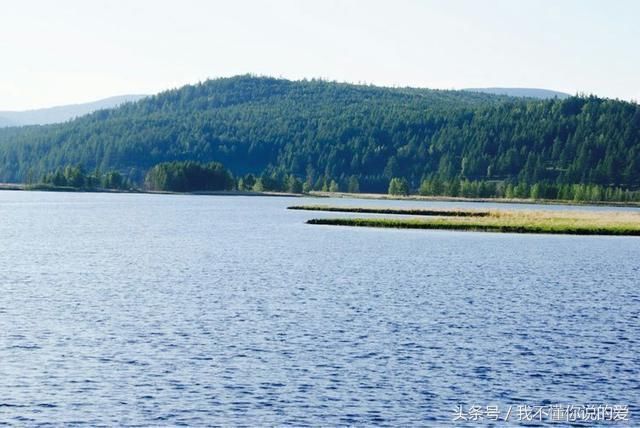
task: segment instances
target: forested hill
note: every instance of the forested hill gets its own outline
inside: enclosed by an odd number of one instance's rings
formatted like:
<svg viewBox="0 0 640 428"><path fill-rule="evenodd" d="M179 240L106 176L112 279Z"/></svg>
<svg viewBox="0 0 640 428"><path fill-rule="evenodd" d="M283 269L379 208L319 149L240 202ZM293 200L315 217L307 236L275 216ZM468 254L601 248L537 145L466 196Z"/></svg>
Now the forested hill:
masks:
<svg viewBox="0 0 640 428"><path fill-rule="evenodd" d="M386 88L319 81L297 81L247 76L213 80L169 91L115 109L100 111L64 124L0 129L0 181L31 181L61 166L82 164L86 170L119 170L134 181L141 182L146 171L160 162L175 160L217 161L222 163L236 176L252 173L279 178L291 173L315 188L332 179L343 188L355 177L361 191L386 191L391 177L405 177L414 190L426 179L447 181L460 180L523 183L591 183L635 188L640 185L640 107L636 104L593 97L571 97L564 100L530 100L461 91Z"/></svg>

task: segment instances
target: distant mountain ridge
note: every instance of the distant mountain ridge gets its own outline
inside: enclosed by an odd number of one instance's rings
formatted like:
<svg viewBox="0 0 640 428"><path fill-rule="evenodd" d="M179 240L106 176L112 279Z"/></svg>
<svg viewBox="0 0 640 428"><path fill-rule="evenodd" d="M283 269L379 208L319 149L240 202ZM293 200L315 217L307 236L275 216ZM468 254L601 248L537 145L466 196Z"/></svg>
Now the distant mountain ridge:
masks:
<svg viewBox="0 0 640 428"><path fill-rule="evenodd" d="M541 99L554 99L552 98L564 99L568 98L572 95L566 93L552 90L536 88L515 88L493 87L487 88L469 88L463 89L464 91L475 92L498 95L504 95L516 97L523 97Z"/></svg>
<svg viewBox="0 0 640 428"><path fill-rule="evenodd" d="M133 94L110 97L92 102L66 105L21 111L0 111L0 128L13 126L40 125L60 123L103 109L114 108L126 103L137 101L149 95ZM551 90L535 88L511 88L491 87L489 88L470 88L462 89L463 91L515 97L524 97L540 99L564 99L570 97L570 94Z"/></svg>
<svg viewBox="0 0 640 428"><path fill-rule="evenodd" d="M146 97L146 95L134 94L128 95L114 96L92 102L59 106L22 111L0 111L0 127L32 125L41 125L64 122L93 112L101 109L114 108L129 102L134 102Z"/></svg>

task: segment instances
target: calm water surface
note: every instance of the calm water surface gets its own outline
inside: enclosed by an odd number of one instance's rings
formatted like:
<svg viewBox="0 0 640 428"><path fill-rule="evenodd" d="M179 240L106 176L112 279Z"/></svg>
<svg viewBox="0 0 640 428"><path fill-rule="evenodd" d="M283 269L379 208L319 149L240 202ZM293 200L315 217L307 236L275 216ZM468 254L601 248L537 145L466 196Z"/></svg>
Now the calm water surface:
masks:
<svg viewBox="0 0 640 428"><path fill-rule="evenodd" d="M305 225L306 218L343 215L284 210L287 205L305 202L387 206L487 207L479 204L292 199L288 198L14 192L0 192L0 423L27 425L42 423L92 425L436 425L450 423L456 405L628 404L631 408L632 425L640 424L640 238L523 235L436 231L388 230Z"/></svg>

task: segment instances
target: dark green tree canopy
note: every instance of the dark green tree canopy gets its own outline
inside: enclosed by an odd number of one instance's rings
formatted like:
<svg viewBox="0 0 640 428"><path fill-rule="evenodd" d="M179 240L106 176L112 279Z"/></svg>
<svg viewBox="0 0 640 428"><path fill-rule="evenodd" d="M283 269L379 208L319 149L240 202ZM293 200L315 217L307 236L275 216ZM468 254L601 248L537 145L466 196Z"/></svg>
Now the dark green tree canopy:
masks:
<svg viewBox="0 0 640 428"><path fill-rule="evenodd" d="M402 178L395 177L390 180L388 191L388 195L400 195L405 196L409 194L409 185L406 179Z"/></svg>
<svg viewBox="0 0 640 428"><path fill-rule="evenodd" d="M118 171L127 179L142 185L146 172L158 163L178 161L221 162L236 176L252 175L256 181L242 186L300 188L290 175L301 181L304 189L330 187L333 180L340 189L356 188L364 192L386 192L392 176L406 179L411 190L418 189L426 179L435 186L456 182L500 182L532 186L537 182L556 186L577 184L634 189L640 186L640 108L637 104L594 97L573 97L563 100L534 100L468 92L364 86L314 80L297 82L263 77L242 76L208 81L173 90L116 109L100 111L64 124L0 129L0 181L26 181L67 165L83 165L87 170Z"/></svg>
<svg viewBox="0 0 640 428"><path fill-rule="evenodd" d="M208 191L229 190L234 186L234 181L231 175L220 163L214 162L203 164L192 161L175 161L173 162L160 163L149 170L145 178L145 187L150 190L185 192L196 191Z"/></svg>

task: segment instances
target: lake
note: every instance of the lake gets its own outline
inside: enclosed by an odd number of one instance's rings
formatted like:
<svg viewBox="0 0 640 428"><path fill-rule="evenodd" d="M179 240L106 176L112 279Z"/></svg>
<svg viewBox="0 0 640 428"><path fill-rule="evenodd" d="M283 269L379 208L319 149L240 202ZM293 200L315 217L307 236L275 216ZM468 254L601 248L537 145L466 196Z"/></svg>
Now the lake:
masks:
<svg viewBox="0 0 640 428"><path fill-rule="evenodd" d="M460 203L264 197L24 192L2 191L0 201L0 423L27 425L42 423L88 425L428 425L452 423L456 406L499 406L501 411L515 405L628 405L631 421L640 424L640 237L559 236L312 226L304 223L308 218L346 216L350 214L286 211L286 206L304 203L403 207L573 209L569 207Z"/></svg>

